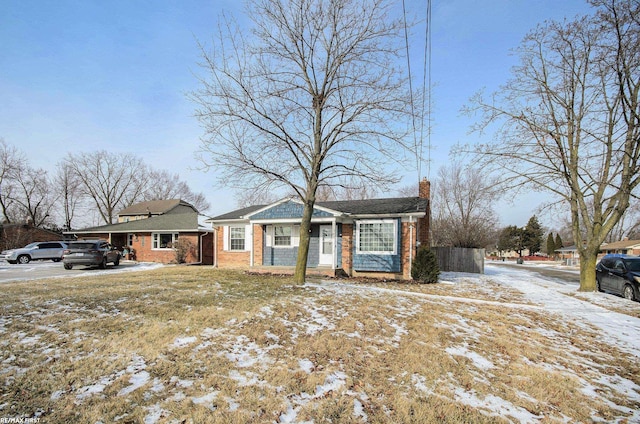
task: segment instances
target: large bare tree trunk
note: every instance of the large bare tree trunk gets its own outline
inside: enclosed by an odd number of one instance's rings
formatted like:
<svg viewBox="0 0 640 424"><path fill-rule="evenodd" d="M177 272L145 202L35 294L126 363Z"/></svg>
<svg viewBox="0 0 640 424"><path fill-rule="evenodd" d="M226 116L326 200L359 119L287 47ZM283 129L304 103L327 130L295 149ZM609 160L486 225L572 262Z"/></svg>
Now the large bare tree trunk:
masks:
<svg viewBox="0 0 640 424"><path fill-rule="evenodd" d="M311 219L313 212L313 204L305 201L302 220L300 227L300 240L294 276L294 281L299 284L303 284L305 282L309 248L311 228Z"/></svg>

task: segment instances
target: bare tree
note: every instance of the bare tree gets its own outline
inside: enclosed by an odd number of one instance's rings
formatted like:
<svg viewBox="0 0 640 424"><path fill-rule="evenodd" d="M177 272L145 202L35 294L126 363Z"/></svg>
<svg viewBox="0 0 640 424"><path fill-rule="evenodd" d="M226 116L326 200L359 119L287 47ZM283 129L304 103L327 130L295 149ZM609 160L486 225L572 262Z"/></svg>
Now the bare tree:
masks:
<svg viewBox="0 0 640 424"><path fill-rule="evenodd" d="M15 176L15 187L13 200L18 210L19 216L36 227L41 227L48 223L52 223L50 214L55 205L56 198L54 193L51 189L48 177L47 172L42 169L34 169L24 165Z"/></svg>
<svg viewBox="0 0 640 424"><path fill-rule="evenodd" d="M84 198L82 191L81 180L73 171L69 163L63 161L57 164L56 171L53 181L53 185L59 193L58 199L61 204L64 217L64 221L63 228L69 231L73 228L73 220L78 209L83 202Z"/></svg>
<svg viewBox="0 0 640 424"><path fill-rule="evenodd" d="M483 173L481 169L463 165L454 162L450 165L441 167L432 194L432 240L435 245L472 248L483 248L491 244L495 239L498 226L497 215L493 208L499 193L495 179Z"/></svg>
<svg viewBox="0 0 640 424"><path fill-rule="evenodd" d="M624 214L640 181L640 21L640 3L636 0L598 0L591 3L598 7L595 14L564 23L550 22L541 25L527 36L519 49L521 64L514 69L513 78L490 100L477 95L470 110L481 112L483 117L478 127L483 128L490 124L502 124L497 142L476 148L484 165L497 165L513 184L553 194L563 200L570 209L573 238L580 256L581 278L580 291L595 291L595 265L600 246Z"/></svg>
<svg viewBox="0 0 640 424"><path fill-rule="evenodd" d="M105 224L111 224L118 210L125 208L141 198L143 190L147 185L147 176L146 167L138 157L130 154L117 154L104 151L88 153L70 154L65 160L66 165L80 181L83 193L90 198L95 205Z"/></svg>
<svg viewBox="0 0 640 424"><path fill-rule="evenodd" d="M203 212L209 209L210 205L202 193L194 193L186 182L180 180L179 174L172 174L165 170L150 170L148 173L148 185L145 189L142 196L142 200L181 199L190 203L199 211Z"/></svg>
<svg viewBox="0 0 640 424"><path fill-rule="evenodd" d="M16 191L16 177L27 162L27 160L23 153L13 146L8 144L4 139L0 139L0 205L4 222L11 223L17 218L15 205Z"/></svg>
<svg viewBox="0 0 640 424"><path fill-rule="evenodd" d="M608 242L613 242L622 240L626 238L636 238L640 228L640 203L636 202L632 202L621 218L611 231L605 241Z"/></svg>
<svg viewBox="0 0 640 424"><path fill-rule="evenodd" d="M300 231L300 244L294 279L298 282L304 282L308 252L310 223L318 187L353 187L368 182L383 188L396 181L389 167L389 157L397 157L408 126L410 109L404 75L398 67L397 55L402 51L403 22L388 15L392 4L382 0L249 0L246 13L254 25L251 32L238 30L231 22L226 21L211 54L203 50L204 66L209 75L202 79L202 88L191 96L199 106L197 114L208 136L202 145L201 158L206 167L215 167L222 182L231 187L252 187L264 191L282 189L293 191L302 201L304 208ZM243 34L251 34L253 38L245 39Z"/></svg>

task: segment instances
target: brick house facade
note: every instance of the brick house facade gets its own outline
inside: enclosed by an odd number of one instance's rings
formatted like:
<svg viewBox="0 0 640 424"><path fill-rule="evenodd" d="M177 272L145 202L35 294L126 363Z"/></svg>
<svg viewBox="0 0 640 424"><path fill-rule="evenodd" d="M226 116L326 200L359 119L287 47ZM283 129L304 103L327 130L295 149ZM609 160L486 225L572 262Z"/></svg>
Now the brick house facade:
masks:
<svg viewBox="0 0 640 424"><path fill-rule="evenodd" d="M420 182L418 197L321 202L315 204L311 224L307 270L309 274L368 276L402 279L410 279L412 261L419 245L429 245L429 202L430 184L426 179ZM298 256L300 222L303 208L300 200L284 199L272 204L255 206L241 209L210 219L215 233L214 254L214 266L221 268L238 268L269 272L283 272L292 271Z"/></svg>
<svg viewBox="0 0 640 424"><path fill-rule="evenodd" d="M116 248L134 253L129 258L145 262L174 263L180 261L187 263L200 263L209 265L213 264L213 231L211 227L206 221L206 217L202 215L190 204L178 199L142 202L125 209L118 214L118 223L68 232L81 239L106 239ZM184 257L178 259L178 249L184 249Z"/></svg>

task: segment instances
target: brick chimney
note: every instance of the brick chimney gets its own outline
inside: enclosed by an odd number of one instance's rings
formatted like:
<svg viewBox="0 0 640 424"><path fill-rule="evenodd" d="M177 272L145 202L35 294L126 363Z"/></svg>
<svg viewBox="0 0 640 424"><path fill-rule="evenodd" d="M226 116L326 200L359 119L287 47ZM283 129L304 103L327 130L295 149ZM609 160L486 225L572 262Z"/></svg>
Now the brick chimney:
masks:
<svg viewBox="0 0 640 424"><path fill-rule="evenodd" d="M419 183L419 197L421 198L430 199L430 181L429 181L425 178L423 178Z"/></svg>

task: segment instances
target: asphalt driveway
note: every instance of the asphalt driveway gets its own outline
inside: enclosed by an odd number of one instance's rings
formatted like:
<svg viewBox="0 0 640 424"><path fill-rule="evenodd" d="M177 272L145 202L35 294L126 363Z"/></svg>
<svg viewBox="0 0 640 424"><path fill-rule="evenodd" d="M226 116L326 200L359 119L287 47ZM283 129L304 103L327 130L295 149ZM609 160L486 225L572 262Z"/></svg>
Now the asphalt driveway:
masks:
<svg viewBox="0 0 640 424"><path fill-rule="evenodd" d="M64 278L90 275L94 275L98 273L108 273L129 272L163 266L160 264L140 263L132 261L121 261L117 267L110 264L104 270L93 267L76 266L71 270L65 270L63 266L62 262L42 261L33 261L27 264L10 264L4 261L0 261L0 283L9 281L28 280L32 280L48 278Z"/></svg>

